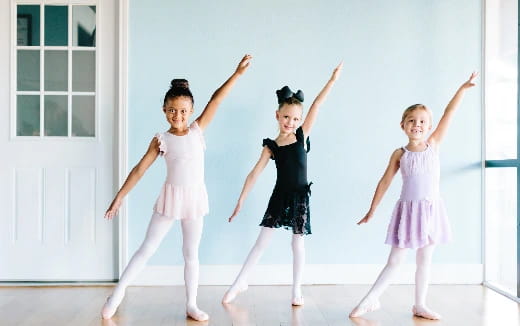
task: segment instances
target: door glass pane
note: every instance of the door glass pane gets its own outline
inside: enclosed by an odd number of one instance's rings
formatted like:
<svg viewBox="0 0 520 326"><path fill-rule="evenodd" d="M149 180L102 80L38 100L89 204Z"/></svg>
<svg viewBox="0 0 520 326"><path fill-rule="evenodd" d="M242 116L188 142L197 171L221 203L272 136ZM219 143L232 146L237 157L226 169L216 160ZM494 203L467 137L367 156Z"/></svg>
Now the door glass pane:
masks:
<svg viewBox="0 0 520 326"><path fill-rule="evenodd" d="M17 95L17 136L40 136L40 99L39 95Z"/></svg>
<svg viewBox="0 0 520 326"><path fill-rule="evenodd" d="M40 46L40 5L17 5L17 46Z"/></svg>
<svg viewBox="0 0 520 326"><path fill-rule="evenodd" d="M72 136L87 137L95 137L95 96L72 96Z"/></svg>
<svg viewBox="0 0 520 326"><path fill-rule="evenodd" d="M45 136L68 136L67 96L57 95L46 95L44 99L44 124Z"/></svg>
<svg viewBox="0 0 520 326"><path fill-rule="evenodd" d="M45 91L67 91L68 85L67 79L68 77L68 60L67 51L60 51L46 50L44 53L44 63L45 61L44 73Z"/></svg>
<svg viewBox="0 0 520 326"><path fill-rule="evenodd" d="M486 279L502 287L511 294L516 295L517 281L517 180L517 173L516 168L488 168L485 170L486 176L486 187L485 191L486 199L486 271Z"/></svg>
<svg viewBox="0 0 520 326"><path fill-rule="evenodd" d="M73 51L72 56L72 91L84 91L95 92L95 51Z"/></svg>
<svg viewBox="0 0 520 326"><path fill-rule="evenodd" d="M68 42L68 6L45 6L45 46L67 46Z"/></svg>
<svg viewBox="0 0 520 326"><path fill-rule="evenodd" d="M80 46L93 47L95 46L96 18L96 6L73 6L72 23L72 28L73 46Z"/></svg>
<svg viewBox="0 0 520 326"><path fill-rule="evenodd" d="M502 0L500 1L485 1L486 22L485 41L485 76L486 144L486 160L517 159L517 80L518 28L518 7L517 0Z"/></svg>
<svg viewBox="0 0 520 326"><path fill-rule="evenodd" d="M17 50L17 91L40 91L40 52L37 50Z"/></svg>

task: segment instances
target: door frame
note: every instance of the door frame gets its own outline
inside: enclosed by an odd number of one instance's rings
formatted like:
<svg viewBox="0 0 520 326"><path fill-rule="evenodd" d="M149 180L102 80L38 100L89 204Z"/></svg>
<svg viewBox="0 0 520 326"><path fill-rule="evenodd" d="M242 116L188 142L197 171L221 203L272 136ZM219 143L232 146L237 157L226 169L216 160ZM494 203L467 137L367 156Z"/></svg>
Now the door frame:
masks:
<svg viewBox="0 0 520 326"><path fill-rule="evenodd" d="M117 189L124 183L127 176L128 166L128 65L129 5L129 0L118 0L119 7L118 32L118 54L119 59L118 88L118 126L117 177ZM118 268L117 275L120 276L128 261L128 207L126 199L121 206L119 213L117 230L118 244Z"/></svg>

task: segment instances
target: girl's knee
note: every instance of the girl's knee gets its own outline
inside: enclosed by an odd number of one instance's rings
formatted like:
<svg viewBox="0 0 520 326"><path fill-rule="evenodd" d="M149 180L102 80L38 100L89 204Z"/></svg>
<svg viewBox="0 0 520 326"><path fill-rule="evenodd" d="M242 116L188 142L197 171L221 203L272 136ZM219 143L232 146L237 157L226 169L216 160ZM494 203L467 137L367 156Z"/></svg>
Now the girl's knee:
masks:
<svg viewBox="0 0 520 326"><path fill-rule="evenodd" d="M269 243L272 237L272 230L267 230L269 231L263 230L260 234L254 246L260 249L265 249Z"/></svg>
<svg viewBox="0 0 520 326"><path fill-rule="evenodd" d="M142 244L140 248L137 250L136 255L138 255L144 258L149 258L153 255L157 248L157 246L152 245L144 243L145 244Z"/></svg>
<svg viewBox="0 0 520 326"><path fill-rule="evenodd" d="M389 266L395 267L401 265L404 259L405 258L401 255L395 255L397 256L393 256L389 257L387 264Z"/></svg>
<svg viewBox="0 0 520 326"><path fill-rule="evenodd" d="M198 248L189 248L183 247L183 255L185 262L198 262Z"/></svg>
<svg viewBox="0 0 520 326"><path fill-rule="evenodd" d="M430 259L427 257L416 257L416 265L417 269L422 268L428 268L431 264L431 259Z"/></svg>
<svg viewBox="0 0 520 326"><path fill-rule="evenodd" d="M256 248L262 250L266 248L268 246L269 242L270 239L258 239L255 245Z"/></svg>
<svg viewBox="0 0 520 326"><path fill-rule="evenodd" d="M428 250L421 248L422 249L418 249L416 256L416 265L419 266L429 266L431 262L433 251L434 250Z"/></svg>

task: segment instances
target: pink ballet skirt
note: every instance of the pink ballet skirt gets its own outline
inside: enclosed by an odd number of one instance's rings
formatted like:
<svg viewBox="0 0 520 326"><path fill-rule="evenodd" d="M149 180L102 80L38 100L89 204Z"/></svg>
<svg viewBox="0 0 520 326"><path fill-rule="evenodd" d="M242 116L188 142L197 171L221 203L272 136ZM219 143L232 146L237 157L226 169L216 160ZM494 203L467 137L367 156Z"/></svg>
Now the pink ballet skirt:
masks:
<svg viewBox="0 0 520 326"><path fill-rule="evenodd" d="M176 219L197 219L209 213L208 197L204 179L204 154L205 144L202 132L197 123L193 122L189 127L188 133L183 136L177 136L167 132L159 133L155 135L159 142L160 153L165 158L167 169L167 175L165 183L162 187L158 198L154 206L154 213L164 217Z"/></svg>
<svg viewBox="0 0 520 326"><path fill-rule="evenodd" d="M403 180L401 195L395 206L388 229L385 243L400 248L420 248L430 244L442 244L451 240L451 230L444 204L439 194L440 168L438 154L429 143L425 151L419 152L412 152L403 147L404 152L400 160L400 168Z"/></svg>

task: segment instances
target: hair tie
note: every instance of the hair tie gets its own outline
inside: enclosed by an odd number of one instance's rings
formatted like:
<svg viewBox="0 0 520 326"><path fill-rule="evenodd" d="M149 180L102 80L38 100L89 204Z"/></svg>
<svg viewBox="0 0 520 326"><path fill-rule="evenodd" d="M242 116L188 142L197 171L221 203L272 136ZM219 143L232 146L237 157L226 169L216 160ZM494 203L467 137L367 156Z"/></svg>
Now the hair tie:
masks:
<svg viewBox="0 0 520 326"><path fill-rule="evenodd" d="M279 90L276 91L278 102L278 104L280 104L292 97L296 98L298 101L303 102L304 100L304 95L302 91L300 90L299 89L296 93L292 92L288 86L284 86Z"/></svg>

